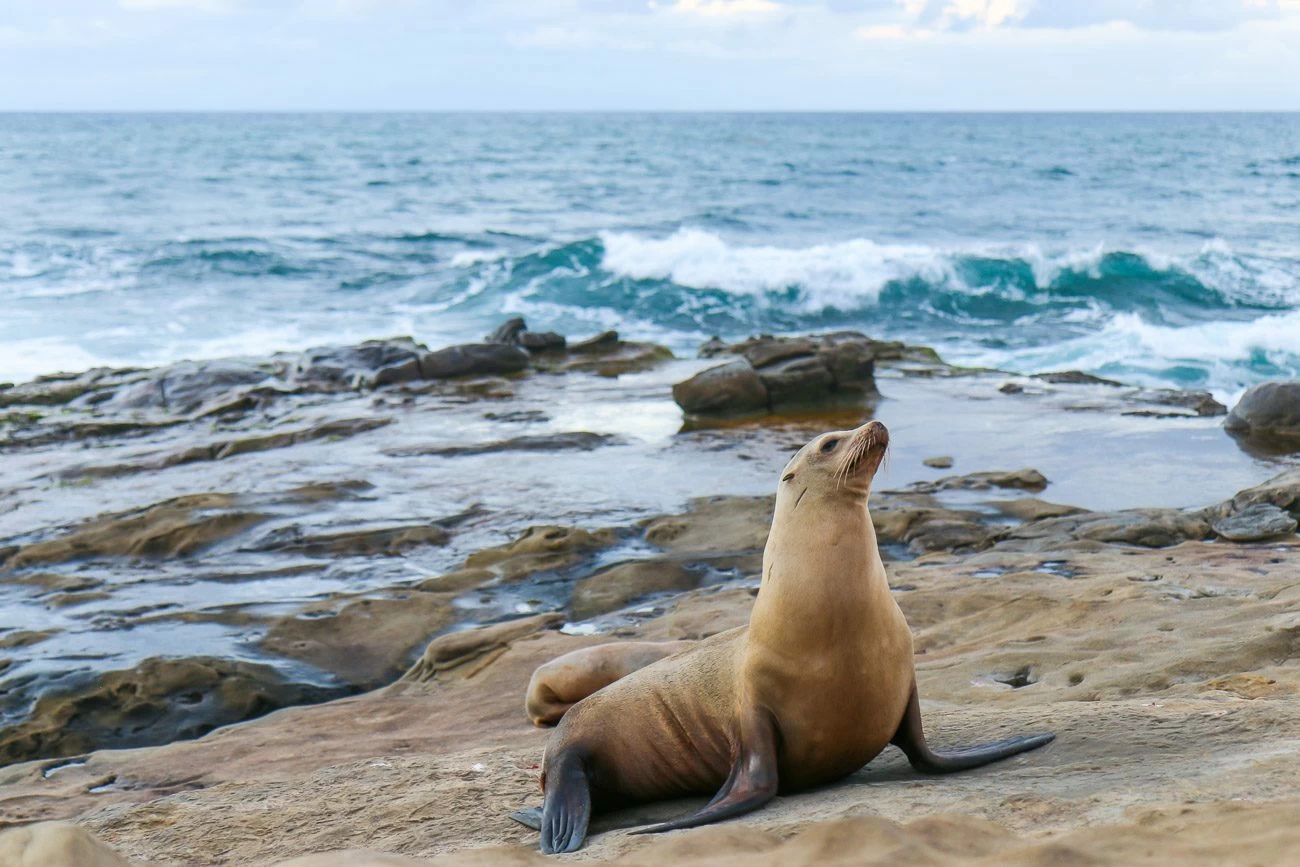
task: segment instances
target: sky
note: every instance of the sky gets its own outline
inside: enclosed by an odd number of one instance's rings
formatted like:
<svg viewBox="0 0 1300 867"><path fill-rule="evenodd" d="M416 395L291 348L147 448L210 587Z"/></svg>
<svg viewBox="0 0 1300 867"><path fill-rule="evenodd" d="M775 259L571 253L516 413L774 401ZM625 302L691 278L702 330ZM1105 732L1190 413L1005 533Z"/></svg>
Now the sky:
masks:
<svg viewBox="0 0 1300 867"><path fill-rule="evenodd" d="M0 0L0 110L732 110L1121 111L1300 110L1300 0Z"/></svg>

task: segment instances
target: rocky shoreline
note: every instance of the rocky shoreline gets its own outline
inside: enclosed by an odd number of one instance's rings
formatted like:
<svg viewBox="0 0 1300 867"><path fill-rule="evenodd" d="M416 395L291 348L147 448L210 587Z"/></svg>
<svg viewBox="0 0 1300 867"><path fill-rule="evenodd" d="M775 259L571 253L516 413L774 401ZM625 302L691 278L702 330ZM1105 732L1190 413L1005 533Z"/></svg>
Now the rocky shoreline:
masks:
<svg viewBox="0 0 1300 867"><path fill-rule="evenodd" d="M0 447L6 462L0 519L0 582L10 619L0 626L0 827L72 819L132 859L160 863L263 864L309 852L360 846L422 857L502 845L477 863L532 863L529 836L503 817L534 797L542 734L527 725L521 699L531 668L562 652L613 637L697 639L745 621L759 569L777 468L806 437L880 413L896 432L895 471L870 502L894 588L916 634L921 688L940 735L1047 723L1065 734L1048 755L959 780L920 784L888 758L831 790L792 798L733 827L695 831L717 859L740 847L779 863L790 834L865 834L893 853L963 839L966 859L1002 857L1083 833L1082 852L1102 843L1077 829L1149 814L1148 826L1193 840L1225 816L1234 797L1275 804L1299 797L1300 747L1285 727L1297 708L1296 518L1300 516L1300 470L1288 469L1286 392L1243 400L1227 436L1218 424L1227 409L1202 393L1132 388L1069 372L1028 377L951 367L931 351L848 334L708 343L695 361L607 333L580 343L528 331L522 320L506 323L485 342L432 351L406 338L276 357L51 377L0 391ZM679 843L600 835L585 858L659 864ZM917 830L918 816L957 811L968 817ZM1144 473L1166 487L1158 500L1127 480ZM1163 451L1168 461L1144 464L1146 450Z"/></svg>

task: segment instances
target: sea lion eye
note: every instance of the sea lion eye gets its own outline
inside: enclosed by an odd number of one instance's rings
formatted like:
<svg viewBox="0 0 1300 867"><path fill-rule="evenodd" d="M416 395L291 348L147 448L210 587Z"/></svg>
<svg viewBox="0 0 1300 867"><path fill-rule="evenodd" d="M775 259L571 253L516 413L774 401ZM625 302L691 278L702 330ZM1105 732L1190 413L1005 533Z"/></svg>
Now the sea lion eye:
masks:
<svg viewBox="0 0 1300 867"><path fill-rule="evenodd" d="M839 438L831 438L823 443L820 448L820 451L824 454L828 454L833 451L839 443Z"/></svg>

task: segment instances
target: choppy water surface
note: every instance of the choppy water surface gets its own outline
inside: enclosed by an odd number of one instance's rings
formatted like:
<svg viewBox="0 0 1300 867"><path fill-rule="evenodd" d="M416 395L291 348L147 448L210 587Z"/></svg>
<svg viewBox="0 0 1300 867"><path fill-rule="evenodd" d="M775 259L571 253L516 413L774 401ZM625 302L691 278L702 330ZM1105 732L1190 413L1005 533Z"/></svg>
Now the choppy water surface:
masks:
<svg viewBox="0 0 1300 867"><path fill-rule="evenodd" d="M356 115L0 115L0 380L103 364L158 364L184 357L252 354L405 332L435 344L478 336L508 312L569 333L607 326L691 351L702 336L850 327L936 346L956 360L1026 371L1070 366L1129 381L1212 389L1225 400L1256 380L1300 374L1300 115Z"/></svg>

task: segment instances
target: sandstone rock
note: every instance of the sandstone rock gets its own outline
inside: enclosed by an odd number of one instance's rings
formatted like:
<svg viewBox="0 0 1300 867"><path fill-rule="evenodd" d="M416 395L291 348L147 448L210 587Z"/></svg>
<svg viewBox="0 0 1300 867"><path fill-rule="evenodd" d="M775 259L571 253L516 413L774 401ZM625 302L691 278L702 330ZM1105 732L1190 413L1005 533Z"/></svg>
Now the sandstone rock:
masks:
<svg viewBox="0 0 1300 867"><path fill-rule="evenodd" d="M183 557L238 534L266 520L266 514L238 509L237 499L227 494L201 494L176 498L145 509L110 515L95 519L53 539L21 546L4 564L4 568L11 571L33 565L58 563L104 556Z"/></svg>
<svg viewBox="0 0 1300 867"><path fill-rule="evenodd" d="M281 618L272 625L260 643L264 651L288 658L304 661L333 674L354 688L373 688L390 682L406 670L414 653L435 633L452 625L456 616L452 601L454 594L411 591L401 591L388 598L366 598L354 600L335 612L336 601L310 606L300 615Z"/></svg>
<svg viewBox="0 0 1300 867"><path fill-rule="evenodd" d="M1300 517L1300 468L1292 468L1260 484L1237 493L1234 497L1214 508L1211 512L1218 517L1225 517L1256 504L1267 503L1289 512L1295 517Z"/></svg>
<svg viewBox="0 0 1300 867"><path fill-rule="evenodd" d="M569 603L569 618L575 621L584 620L625 607L636 600L654 593L669 591L682 591L695 588L699 583L699 578L679 562L671 559L656 558L625 562L580 580L575 584Z"/></svg>
<svg viewBox="0 0 1300 867"><path fill-rule="evenodd" d="M421 547L446 545L452 536L447 529L436 524L426 524L343 531L306 536L296 524L277 530L247 550L270 551L301 554L310 557L398 556L410 550Z"/></svg>
<svg viewBox="0 0 1300 867"><path fill-rule="evenodd" d="M1250 542L1276 538L1295 534L1298 525L1297 520L1287 512L1276 506L1268 503L1258 503L1249 506L1228 517L1221 518L1213 523L1212 528L1219 536L1234 542Z"/></svg>
<svg viewBox="0 0 1300 867"><path fill-rule="evenodd" d="M1086 510L1074 506L1052 503L1033 497L1022 497L1017 499L996 501L988 503L1001 513L1025 521L1036 521L1048 518L1059 517L1080 513Z"/></svg>
<svg viewBox="0 0 1300 867"><path fill-rule="evenodd" d="M951 468L955 462L951 456L936 456L924 459L922 462L925 466L938 469L944 469Z"/></svg>
<svg viewBox="0 0 1300 867"><path fill-rule="evenodd" d="M465 565L469 569L489 568L508 581L519 580L536 572L566 568L573 565L593 551L612 545L618 538L611 528L593 531L557 526L535 526L529 528L519 537L507 545L480 550L466 558Z"/></svg>
<svg viewBox="0 0 1300 867"><path fill-rule="evenodd" d="M70 691L44 693L37 701L28 719L0 733L0 763L73 755L100 747L129 748L195 738L218 726L249 719L281 707L324 700L337 695L339 691L291 683L271 666L209 657L175 659L151 658L132 669L108 672L89 685Z"/></svg>
<svg viewBox="0 0 1300 867"><path fill-rule="evenodd" d="M613 435L578 431L553 434L515 437L509 439L472 445L442 446L423 446L407 447L384 450L385 454L396 457L437 456L449 457L486 454L513 451L560 451L571 450L590 451L603 446L616 443L619 439Z"/></svg>
<svg viewBox="0 0 1300 867"><path fill-rule="evenodd" d="M472 375L503 374L521 371L528 365L529 357L527 352L516 346L485 343L453 346L425 354L421 357L420 364L422 374L425 379L444 379Z"/></svg>
<svg viewBox="0 0 1300 867"><path fill-rule="evenodd" d="M467 666L466 676L472 676L480 667L508 648L513 641L562 625L565 616L557 613L545 613L501 623L456 631L440 636L429 643L418 662L402 676L400 683L414 682L423 683L431 681L448 672Z"/></svg>
<svg viewBox="0 0 1300 867"><path fill-rule="evenodd" d="M1224 428L1233 433L1255 437L1268 437L1286 441L1294 445L1294 450L1300 450L1300 380L1265 382L1248 389L1229 414Z"/></svg>
<svg viewBox="0 0 1300 867"><path fill-rule="evenodd" d="M765 544L773 516L774 498L769 496L749 497L718 496L692 499L688 513L655 519L645 525L645 539L651 543L676 553L735 553L761 551Z"/></svg>
<svg viewBox="0 0 1300 867"><path fill-rule="evenodd" d="M24 827L13 828L0 832L0 866L5 867L131 867L130 863L115 852L106 844L85 830L73 824L61 822L44 822Z"/></svg>

